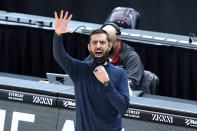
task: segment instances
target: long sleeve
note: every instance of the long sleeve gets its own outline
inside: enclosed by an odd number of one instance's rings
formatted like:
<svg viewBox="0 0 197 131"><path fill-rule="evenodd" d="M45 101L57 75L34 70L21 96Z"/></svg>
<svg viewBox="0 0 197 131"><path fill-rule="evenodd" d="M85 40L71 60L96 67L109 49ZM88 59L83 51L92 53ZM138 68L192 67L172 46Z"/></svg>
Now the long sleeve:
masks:
<svg viewBox="0 0 197 131"><path fill-rule="evenodd" d="M122 70L119 83L119 87L116 89L111 81L111 83L110 83L108 87L104 87L106 88L106 93L111 103L122 116L127 111L129 104L129 96L128 83L125 71L123 70Z"/></svg>
<svg viewBox="0 0 197 131"><path fill-rule="evenodd" d="M71 57L65 50L63 44L63 36L59 36L55 33L54 32L53 41L53 55L56 61L62 68L66 72L70 75L70 76L72 79L74 75L73 73L78 71L75 70L79 69L76 67L79 66L80 61Z"/></svg>

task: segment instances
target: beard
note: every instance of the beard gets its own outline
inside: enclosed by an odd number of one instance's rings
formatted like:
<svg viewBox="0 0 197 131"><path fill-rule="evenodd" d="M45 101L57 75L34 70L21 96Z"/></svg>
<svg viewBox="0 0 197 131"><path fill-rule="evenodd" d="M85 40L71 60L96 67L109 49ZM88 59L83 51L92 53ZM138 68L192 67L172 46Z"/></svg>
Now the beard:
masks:
<svg viewBox="0 0 197 131"><path fill-rule="evenodd" d="M97 65L103 65L106 61L110 61L108 59L109 51L106 52L103 56L99 57L95 56L93 52L91 50L90 53L93 59L93 62Z"/></svg>

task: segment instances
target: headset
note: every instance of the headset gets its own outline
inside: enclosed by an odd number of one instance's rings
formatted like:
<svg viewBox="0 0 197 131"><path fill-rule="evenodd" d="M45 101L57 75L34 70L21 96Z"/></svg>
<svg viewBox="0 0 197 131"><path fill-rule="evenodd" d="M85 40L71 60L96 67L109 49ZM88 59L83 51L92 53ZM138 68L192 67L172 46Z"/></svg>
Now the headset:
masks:
<svg viewBox="0 0 197 131"><path fill-rule="evenodd" d="M101 29L108 25L109 25L113 26L116 30L116 35L121 35L121 33L120 29L118 25L114 23L108 23L104 24L102 27L101 25Z"/></svg>

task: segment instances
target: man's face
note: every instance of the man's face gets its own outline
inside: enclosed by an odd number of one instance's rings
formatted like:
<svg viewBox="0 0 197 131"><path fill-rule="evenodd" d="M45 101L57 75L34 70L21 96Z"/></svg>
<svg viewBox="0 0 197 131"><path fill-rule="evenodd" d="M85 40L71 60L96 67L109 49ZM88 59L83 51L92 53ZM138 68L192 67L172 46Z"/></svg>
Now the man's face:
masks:
<svg viewBox="0 0 197 131"><path fill-rule="evenodd" d="M91 40L89 44L88 43L88 48L91 54L95 57L101 57L105 55L107 54L105 53L108 53L112 46L112 44L107 41L107 37L106 34L102 34L103 33L99 34L94 34L91 36Z"/></svg>

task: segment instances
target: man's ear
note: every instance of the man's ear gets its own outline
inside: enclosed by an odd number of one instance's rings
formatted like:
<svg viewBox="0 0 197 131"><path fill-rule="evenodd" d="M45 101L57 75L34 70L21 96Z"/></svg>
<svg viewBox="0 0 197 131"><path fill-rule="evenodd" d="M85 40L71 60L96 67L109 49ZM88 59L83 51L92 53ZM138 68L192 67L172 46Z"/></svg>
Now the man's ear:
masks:
<svg viewBox="0 0 197 131"><path fill-rule="evenodd" d="M110 51L112 47L112 42L109 43Z"/></svg>
<svg viewBox="0 0 197 131"><path fill-rule="evenodd" d="M90 44L88 44L88 49L90 52Z"/></svg>

